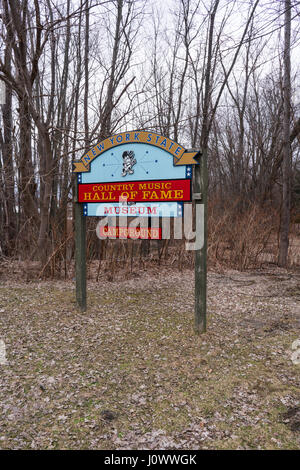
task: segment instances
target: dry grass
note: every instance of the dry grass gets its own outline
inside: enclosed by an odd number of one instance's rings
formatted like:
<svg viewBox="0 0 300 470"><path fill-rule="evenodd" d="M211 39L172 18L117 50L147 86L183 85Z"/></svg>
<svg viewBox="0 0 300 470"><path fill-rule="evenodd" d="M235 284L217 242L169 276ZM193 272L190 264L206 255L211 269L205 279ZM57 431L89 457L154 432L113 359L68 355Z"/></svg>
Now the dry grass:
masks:
<svg viewBox="0 0 300 470"><path fill-rule="evenodd" d="M270 240L278 226L278 218L274 210L268 209L264 210L256 204L248 204L247 208L242 210L240 206L239 200L226 205L226 210L220 210L220 206L215 203L211 203L209 208L208 229L208 250L210 262L216 265L227 266L243 271L250 268L260 268L263 262L263 256L267 251L270 245Z"/></svg>
<svg viewBox="0 0 300 470"><path fill-rule="evenodd" d="M193 334L193 281L191 271L177 272L161 266L155 270L136 272L136 276L128 280L108 282L104 271L100 273L99 283L89 282L89 310L83 314L76 310L74 302L74 285L69 282L2 282L0 290L0 337L6 342L8 365L0 367L0 448L19 449L70 449L81 448L104 449L176 449L224 449L297 449L300 443L298 411L299 395L299 367L291 362L291 343L300 336L299 320L300 274L280 270L240 273L231 270L223 274L210 273L208 288L208 333L200 337Z"/></svg>
<svg viewBox="0 0 300 470"><path fill-rule="evenodd" d="M255 203L249 203L246 208L240 209L240 201L235 201L228 204L225 210L220 210L220 204L213 201L209 204L208 229L208 252L209 262L211 266L223 268L229 266L234 269L242 271L249 269L260 268L268 264L277 264L278 256L278 245L279 217L277 212L274 208L270 207L263 208ZM296 268L300 266L300 233L299 226L295 224L291 224L290 231L290 242L288 256L288 266Z"/></svg>
<svg viewBox="0 0 300 470"><path fill-rule="evenodd" d="M279 215L273 207L261 207L255 203L247 203L246 208L240 200L223 202L210 200L208 207L208 264L212 269L217 269L221 272L228 267L242 271L253 269L259 269L265 266L277 264L278 256L278 243ZM182 270L194 266L194 251L185 251L185 240L169 240L151 241L145 251L142 240L107 240L100 242L96 236L95 230L98 220L90 217L88 223L87 238L88 275L92 279L99 280L100 271L106 272L111 281L120 278L130 278L140 267L154 269L159 266L168 266L172 269ZM46 264L42 268L38 262L30 260L20 262L15 260L8 259L0 261L0 275L16 277L16 275L25 280L44 278L56 279L61 278L71 280L74 276L74 241L70 233L67 238L59 243L49 256ZM297 269L300 265L300 228L299 224L292 223L290 229L290 243L288 257L288 267Z"/></svg>

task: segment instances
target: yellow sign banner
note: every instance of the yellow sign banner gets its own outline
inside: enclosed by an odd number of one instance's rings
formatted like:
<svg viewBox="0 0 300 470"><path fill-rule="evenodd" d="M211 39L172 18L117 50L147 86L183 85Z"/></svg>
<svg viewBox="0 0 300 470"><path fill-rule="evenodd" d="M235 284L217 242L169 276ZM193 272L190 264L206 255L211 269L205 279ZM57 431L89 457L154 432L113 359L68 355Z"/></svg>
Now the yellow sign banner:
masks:
<svg viewBox="0 0 300 470"><path fill-rule="evenodd" d="M88 172L90 169L89 165L93 160L106 151L117 146L128 143L142 143L152 145L168 152L173 158L173 163L175 166L184 165L192 165L200 163L194 158L199 156L201 152L195 151L186 151L185 148L174 141L168 138L152 132L140 131L130 131L117 134L106 139L96 145L91 149L78 161L74 161L74 172Z"/></svg>

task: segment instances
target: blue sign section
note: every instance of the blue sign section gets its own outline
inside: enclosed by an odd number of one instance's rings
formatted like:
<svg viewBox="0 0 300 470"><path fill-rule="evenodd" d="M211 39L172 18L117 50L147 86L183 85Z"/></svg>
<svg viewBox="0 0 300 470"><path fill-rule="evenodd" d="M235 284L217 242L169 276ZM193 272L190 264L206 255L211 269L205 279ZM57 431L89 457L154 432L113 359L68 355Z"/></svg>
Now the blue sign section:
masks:
<svg viewBox="0 0 300 470"><path fill-rule="evenodd" d="M96 216L103 217L101 216L140 217L182 217L183 211L182 203L172 202L164 202L160 203L137 203L130 205L114 203L88 203L84 204L84 215L89 216Z"/></svg>
<svg viewBox="0 0 300 470"><path fill-rule="evenodd" d="M177 166L173 166L173 160L168 152L155 146L142 143L127 143L107 150L90 163L90 171L81 173L79 179L78 183L90 183L99 182L103 183L124 181L125 182L136 181L174 179L183 179L192 177L192 167L187 165Z"/></svg>

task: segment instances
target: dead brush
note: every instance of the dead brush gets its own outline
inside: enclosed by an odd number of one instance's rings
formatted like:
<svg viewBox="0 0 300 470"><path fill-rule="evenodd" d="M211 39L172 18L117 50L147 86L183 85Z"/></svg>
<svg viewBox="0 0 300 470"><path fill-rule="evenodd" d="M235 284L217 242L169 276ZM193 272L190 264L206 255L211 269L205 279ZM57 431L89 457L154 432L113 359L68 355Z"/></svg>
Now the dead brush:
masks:
<svg viewBox="0 0 300 470"><path fill-rule="evenodd" d="M289 242L288 259L288 263L290 267L296 267L300 265L300 235L299 226L291 225L291 228Z"/></svg>
<svg viewBox="0 0 300 470"><path fill-rule="evenodd" d="M238 200L233 203L222 210L215 204L211 203L208 212L208 253L210 265L225 265L238 270L243 271L250 268L256 268L261 267L263 260L263 254L267 251L271 236L276 230L278 226L278 217L275 210L269 207L264 209L255 203L248 204L246 208L242 208L241 201Z"/></svg>

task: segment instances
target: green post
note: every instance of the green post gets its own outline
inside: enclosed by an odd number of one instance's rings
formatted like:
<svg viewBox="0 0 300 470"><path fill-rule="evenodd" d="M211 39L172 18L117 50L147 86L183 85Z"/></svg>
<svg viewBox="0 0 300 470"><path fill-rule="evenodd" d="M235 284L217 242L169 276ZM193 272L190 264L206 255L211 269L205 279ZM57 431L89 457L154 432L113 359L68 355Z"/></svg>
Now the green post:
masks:
<svg viewBox="0 0 300 470"><path fill-rule="evenodd" d="M83 204L77 202L78 199L77 194L77 180L75 184L76 190L75 215L75 261L76 283L76 300L78 305L82 311L86 311L86 218L83 214Z"/></svg>
<svg viewBox="0 0 300 470"><path fill-rule="evenodd" d="M202 221L196 221L196 227L199 226L199 222L204 224L204 242L202 248L195 251L195 333L200 334L206 332L206 307L207 285L207 190L208 182L207 159L207 153L206 149L203 149L199 165L194 165L194 196L198 195L202 198L195 197L196 205L200 203L203 204L204 212L204 216ZM195 210L195 217L197 217L197 210Z"/></svg>

